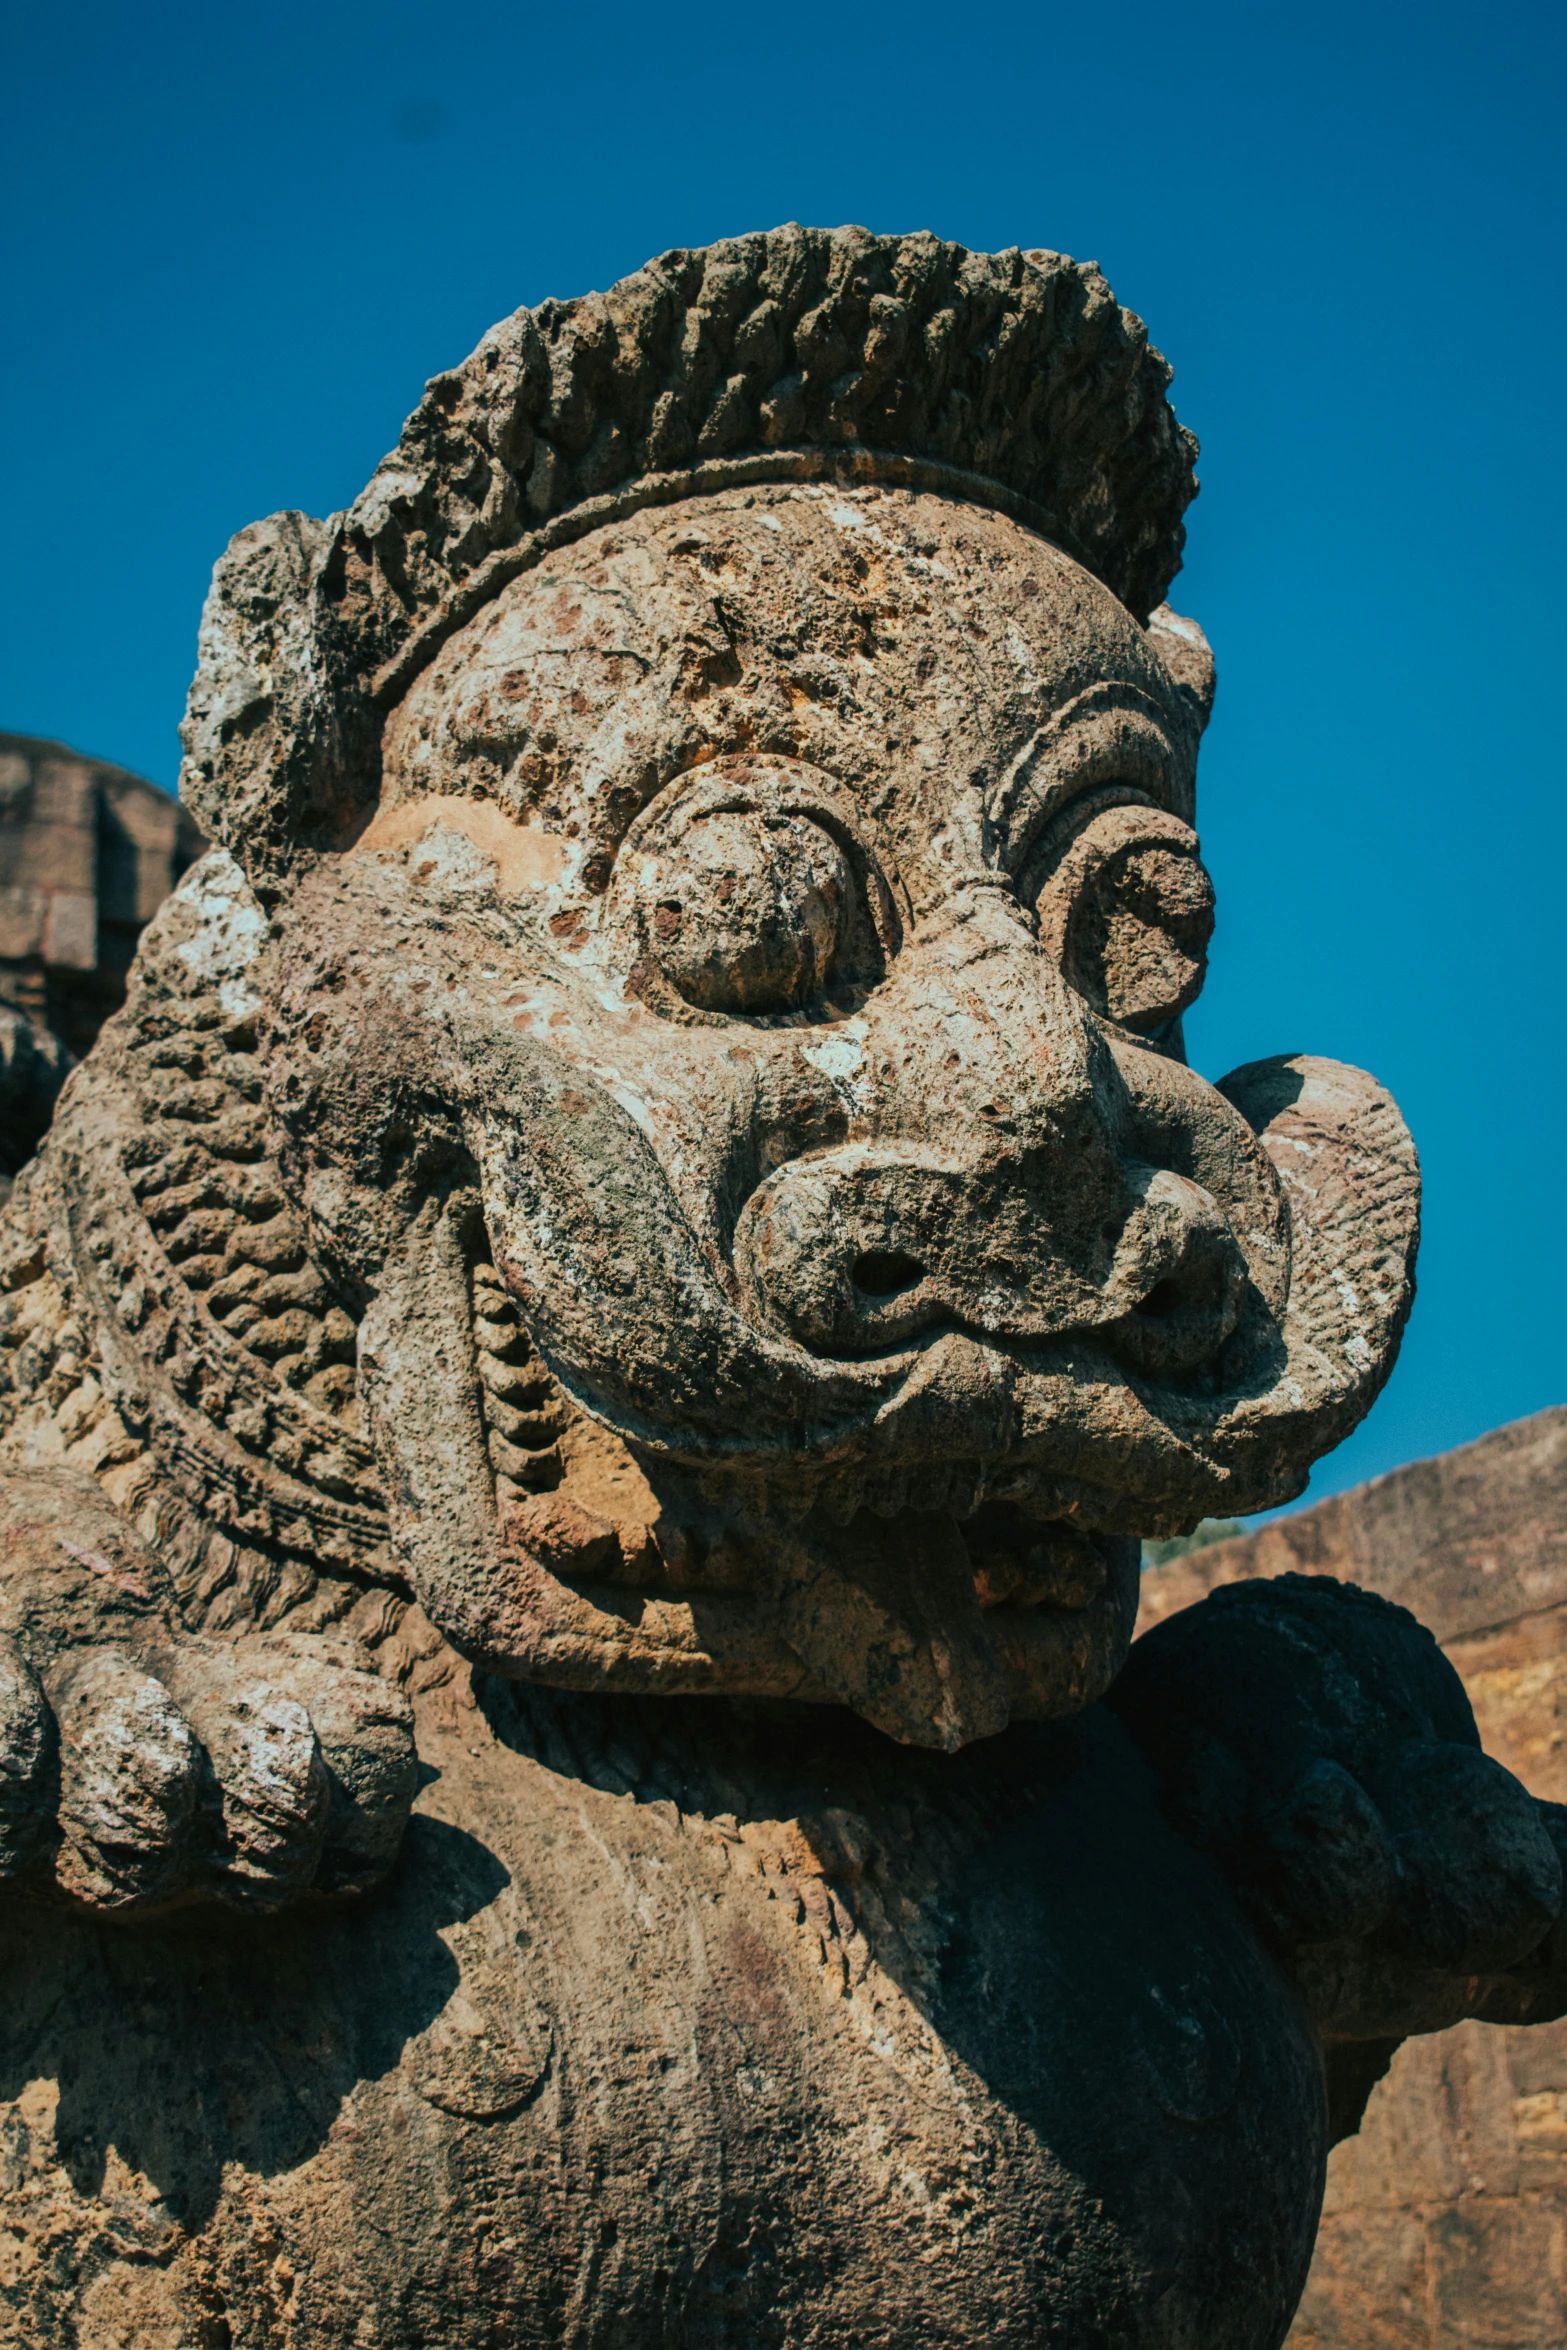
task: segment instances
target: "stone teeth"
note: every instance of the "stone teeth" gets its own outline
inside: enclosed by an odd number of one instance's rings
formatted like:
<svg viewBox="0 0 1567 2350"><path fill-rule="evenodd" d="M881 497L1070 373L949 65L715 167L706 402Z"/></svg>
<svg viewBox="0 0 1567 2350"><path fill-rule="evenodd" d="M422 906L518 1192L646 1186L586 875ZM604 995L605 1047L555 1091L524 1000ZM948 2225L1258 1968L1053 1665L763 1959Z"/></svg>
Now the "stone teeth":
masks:
<svg viewBox="0 0 1567 2350"><path fill-rule="evenodd" d="M534 1365L514 1365L481 1353L476 1358L481 1381L487 1391L505 1401L514 1402L539 1387L539 1375Z"/></svg>
<svg viewBox="0 0 1567 2350"><path fill-rule="evenodd" d="M521 1348L531 1353L524 1335L514 1322L504 1322L487 1316L481 1317L476 1314L473 1325L476 1342L481 1350L496 1356Z"/></svg>
<svg viewBox="0 0 1567 2350"><path fill-rule="evenodd" d="M555 1415L547 1410L521 1409L486 1390L486 1418L491 1428L512 1443L534 1449L552 1443L557 1433Z"/></svg>
<svg viewBox="0 0 1567 2350"><path fill-rule="evenodd" d="M471 1279L472 1325L490 1462L497 1479L497 1500L504 1508L510 1500L528 1497L557 1486L564 1471L557 1445L560 1417L550 1408L554 1394L510 1299L491 1266L475 1265Z"/></svg>
<svg viewBox="0 0 1567 2350"><path fill-rule="evenodd" d="M536 1487L559 1467L559 1455L553 1444L534 1449L515 1446L492 1429L488 1438L488 1449L492 1466L497 1474L529 1488Z"/></svg>
<svg viewBox="0 0 1567 2350"><path fill-rule="evenodd" d="M538 1453L524 1453L514 1448L507 1448L513 1453L514 1467L505 1470L495 1463L497 1508L503 1513L508 1503L520 1496L555 1490L563 1474L563 1465L558 1448L552 1446Z"/></svg>

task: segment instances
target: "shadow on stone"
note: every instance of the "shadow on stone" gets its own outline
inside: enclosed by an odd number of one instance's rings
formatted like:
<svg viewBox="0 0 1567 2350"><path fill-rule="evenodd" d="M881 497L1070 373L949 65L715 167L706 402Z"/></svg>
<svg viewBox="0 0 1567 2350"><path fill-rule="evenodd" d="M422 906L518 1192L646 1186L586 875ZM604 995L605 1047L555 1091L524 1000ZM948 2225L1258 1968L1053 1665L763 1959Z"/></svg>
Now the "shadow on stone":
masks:
<svg viewBox="0 0 1567 2350"><path fill-rule="evenodd" d="M226 2164L266 2178L299 2166L321 2146L354 2088L395 2070L409 2045L438 2018L458 1984L459 1968L440 1933L485 1909L509 1883L507 1872L479 1840L443 1822L415 1817L401 1862L387 1886L366 1901L265 1922L187 1914L144 1926L105 1924L34 1904L14 1906L0 1925L0 1979L5 1983L5 2024L0 2036L0 2100L22 2099L29 2083L58 2082L54 2152L80 2195L113 2201L118 2165L146 2180L158 2199L124 2204L134 2238L150 2252L172 2228L199 2229L217 2206ZM0 2168L24 2173L30 2149L16 2141L0 2148Z"/></svg>

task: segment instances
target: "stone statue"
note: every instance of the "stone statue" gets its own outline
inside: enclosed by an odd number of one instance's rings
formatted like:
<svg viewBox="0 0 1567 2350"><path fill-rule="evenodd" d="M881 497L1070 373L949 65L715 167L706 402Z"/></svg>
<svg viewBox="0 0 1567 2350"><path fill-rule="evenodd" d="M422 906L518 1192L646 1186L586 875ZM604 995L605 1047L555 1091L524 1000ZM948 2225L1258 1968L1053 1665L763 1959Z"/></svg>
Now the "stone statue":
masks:
<svg viewBox="0 0 1567 2350"><path fill-rule="evenodd" d="M1196 449L1167 406L1168 369L1094 269L1055 256L792 228L657 261L607 294L517 313L427 396L353 511L246 530L217 568L187 728L186 802L215 843L147 930L130 987L7 1210L3 1809L7 2338L42 2345L365 2346L978 2343L1254 2350L1281 2342L1307 2270L1326 2157L1400 2035L1474 2012L1523 2021L1567 2004L1563 1818L1482 1755L1458 1678L1411 1616L1372 1596L1297 1578L1222 1592L1127 1652L1141 1537L1283 1501L1366 1410L1391 1365L1410 1298L1418 1170L1394 1104L1358 1071L1294 1055L1207 1084L1185 1065L1180 1017L1202 986L1213 902L1191 826L1212 669L1200 630L1167 609Z"/></svg>

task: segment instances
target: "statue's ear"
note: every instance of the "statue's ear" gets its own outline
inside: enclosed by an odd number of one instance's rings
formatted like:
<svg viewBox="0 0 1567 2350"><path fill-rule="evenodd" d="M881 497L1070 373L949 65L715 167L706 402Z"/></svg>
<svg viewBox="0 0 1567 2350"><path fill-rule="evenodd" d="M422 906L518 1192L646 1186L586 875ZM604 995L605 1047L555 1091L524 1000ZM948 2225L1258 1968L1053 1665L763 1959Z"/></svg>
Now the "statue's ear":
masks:
<svg viewBox="0 0 1567 2350"><path fill-rule="evenodd" d="M182 728L181 798L211 838L232 851L264 904L274 904L311 856L344 846L358 828L378 789L379 718L353 664L330 658L340 628L342 515L324 522L286 511L250 525L235 536L216 566L200 625L198 663Z"/></svg>
<svg viewBox="0 0 1567 2350"><path fill-rule="evenodd" d="M1205 728L1212 711L1216 680L1214 657L1203 631L1195 621L1177 614L1166 602L1153 609L1146 627L1152 644L1196 716L1199 731Z"/></svg>

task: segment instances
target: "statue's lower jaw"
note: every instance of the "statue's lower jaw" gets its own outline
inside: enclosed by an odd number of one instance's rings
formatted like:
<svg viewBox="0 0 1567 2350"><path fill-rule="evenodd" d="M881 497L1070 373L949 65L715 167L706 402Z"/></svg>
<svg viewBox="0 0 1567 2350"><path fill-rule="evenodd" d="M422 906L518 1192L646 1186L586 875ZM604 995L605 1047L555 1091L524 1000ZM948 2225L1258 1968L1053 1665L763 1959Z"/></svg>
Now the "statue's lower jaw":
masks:
<svg viewBox="0 0 1567 2350"><path fill-rule="evenodd" d="M648 1588L594 1574L595 1521L552 1498L525 1513L510 1513L469 1575L425 1596L435 1623L475 1663L505 1676L576 1689L664 1694L724 1693L846 1705L898 1741L950 1751L1005 1728L1011 1719L1070 1715L1102 1694L1124 1658L1135 1614L1138 1546L1124 1537L1089 1538L1103 1569L1097 1588L1069 1604L979 1606L970 1551L960 1524L946 1515L905 1511L890 1519L863 1510L842 1528L817 1518L775 1529L769 1574L750 1590Z"/></svg>
<svg viewBox="0 0 1567 2350"><path fill-rule="evenodd" d="M847 1705L897 1740L949 1751L1003 1729L1010 1719L1071 1714L1102 1693L1125 1656L1136 1606L1137 1544L1130 1539L1049 1527L991 1508L978 1522L984 1607L971 1548L952 1513L912 1509L753 1517L724 1578L657 1572L627 1558L617 1528L559 1492L498 1506L475 1377L465 1242L450 1218L432 1201L385 1274L360 1336L362 1385L389 1465L388 1495L395 1548L434 1626L478 1666L503 1675L577 1689L752 1695Z"/></svg>

